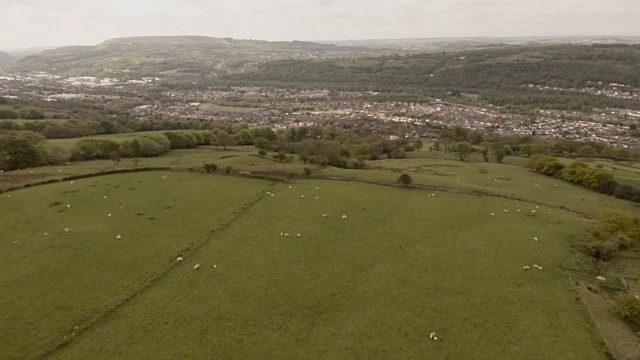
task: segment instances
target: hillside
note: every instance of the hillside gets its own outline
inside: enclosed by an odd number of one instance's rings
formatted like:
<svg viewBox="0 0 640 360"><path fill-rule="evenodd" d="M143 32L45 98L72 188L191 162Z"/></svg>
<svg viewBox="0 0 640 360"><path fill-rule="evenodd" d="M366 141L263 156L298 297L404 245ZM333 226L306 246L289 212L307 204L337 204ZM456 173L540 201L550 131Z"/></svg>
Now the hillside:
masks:
<svg viewBox="0 0 640 360"><path fill-rule="evenodd" d="M385 56L356 59L292 60L267 63L262 65L255 71L229 75L224 79L230 84L241 84L307 87L362 91L403 92L421 96L478 98L494 105L539 106L576 110L600 107L640 108L640 100L626 100L613 96L593 96L587 91L582 91L585 87L602 89L613 83L629 85L623 89L632 93L640 88L640 45L565 45L537 46L512 46L477 50ZM542 91L534 86L551 87Z"/></svg>
<svg viewBox="0 0 640 360"><path fill-rule="evenodd" d="M365 51L355 48L296 41L290 42L274 42L193 36L173 36L169 37L139 37L111 39L95 46L73 46L44 51L39 56L31 56L20 61L15 67L19 70L27 71L38 70L74 75L115 76L125 74L132 76L141 76L202 75L215 76L221 73L245 70L262 61L288 58L299 59L345 55Z"/></svg>
<svg viewBox="0 0 640 360"><path fill-rule="evenodd" d="M14 61L11 55L5 52L0 51L0 64L12 63Z"/></svg>

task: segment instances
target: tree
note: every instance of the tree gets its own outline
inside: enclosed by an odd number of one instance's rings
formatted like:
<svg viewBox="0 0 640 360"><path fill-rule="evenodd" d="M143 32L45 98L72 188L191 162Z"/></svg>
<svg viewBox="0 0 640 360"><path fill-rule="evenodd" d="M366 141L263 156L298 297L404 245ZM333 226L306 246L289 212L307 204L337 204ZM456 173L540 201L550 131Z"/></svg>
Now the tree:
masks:
<svg viewBox="0 0 640 360"><path fill-rule="evenodd" d="M494 142L492 145L494 158L497 163L502 163L503 159L507 155L504 144L503 143L498 141L499 142Z"/></svg>
<svg viewBox="0 0 640 360"><path fill-rule="evenodd" d="M225 167L225 174L228 175L230 174L232 170L232 166L229 165Z"/></svg>
<svg viewBox="0 0 640 360"><path fill-rule="evenodd" d="M405 173L403 173L403 174L399 176L397 180L398 182L399 183L405 186L407 186L411 184L412 182L412 178L409 174Z"/></svg>
<svg viewBox="0 0 640 360"><path fill-rule="evenodd" d="M269 141L266 139L261 137L257 137L256 139L255 137L253 144L257 149L262 150L268 150L269 146Z"/></svg>
<svg viewBox="0 0 640 360"><path fill-rule="evenodd" d="M596 151L594 147L590 145L586 145L578 149L578 154L585 156L592 156L596 154Z"/></svg>
<svg viewBox="0 0 640 360"><path fill-rule="evenodd" d="M284 162L287 158L286 154L283 152L281 151L276 154L272 157L280 162Z"/></svg>
<svg viewBox="0 0 640 360"><path fill-rule="evenodd" d="M215 173L216 172L218 167L217 165L213 163L209 163L205 162L203 165L204 170L208 173L214 172L212 173Z"/></svg>
<svg viewBox="0 0 640 360"><path fill-rule="evenodd" d="M483 143L480 148L480 151L482 155L485 162L489 162L489 144L487 143Z"/></svg>
<svg viewBox="0 0 640 360"><path fill-rule="evenodd" d="M121 159L121 156L119 151L112 151L109 153L109 157L116 165L120 163Z"/></svg>
<svg viewBox="0 0 640 360"><path fill-rule="evenodd" d="M417 150L419 150L423 148L424 144L422 140L416 140L413 144L414 148Z"/></svg>
<svg viewBox="0 0 640 360"><path fill-rule="evenodd" d="M236 134L235 137L236 142L240 145L250 145L254 144L254 140L252 135L250 131L246 129L243 129Z"/></svg>
<svg viewBox="0 0 640 360"><path fill-rule="evenodd" d="M226 151L227 146L231 146L235 145L235 142L233 138L227 132L223 131L219 131L217 135L217 136L216 146L222 146Z"/></svg>
<svg viewBox="0 0 640 360"><path fill-rule="evenodd" d="M258 155L261 157L265 157L267 155L267 151L263 150L265 149L261 149L258 151Z"/></svg>
<svg viewBox="0 0 640 360"><path fill-rule="evenodd" d="M12 170L30 167L39 165L43 162L42 151L34 144L25 139L14 136L8 136L6 137L0 137L0 166L3 166L3 170Z"/></svg>
<svg viewBox="0 0 640 360"><path fill-rule="evenodd" d="M616 299L616 309L621 317L633 326L640 327L640 300L634 296L630 294L620 294Z"/></svg>
<svg viewBox="0 0 640 360"><path fill-rule="evenodd" d="M305 177L309 177L311 175L312 171L310 168L304 168L303 171Z"/></svg>
<svg viewBox="0 0 640 360"><path fill-rule="evenodd" d="M467 156L471 153L471 147L469 143L467 142L460 142L456 144L456 152L458 155L460 161L464 161Z"/></svg>

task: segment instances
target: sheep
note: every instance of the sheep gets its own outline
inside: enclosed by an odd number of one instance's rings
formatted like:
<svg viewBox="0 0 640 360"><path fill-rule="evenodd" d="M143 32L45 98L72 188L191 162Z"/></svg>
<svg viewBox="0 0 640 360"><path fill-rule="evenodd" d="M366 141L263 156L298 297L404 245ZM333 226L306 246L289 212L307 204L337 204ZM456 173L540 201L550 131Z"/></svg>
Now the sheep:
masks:
<svg viewBox="0 0 640 360"><path fill-rule="evenodd" d="M509 211L507 209L503 209L503 212L508 213Z"/></svg>
<svg viewBox="0 0 640 360"><path fill-rule="evenodd" d="M305 196L304 195L300 195L301 198L305 198Z"/></svg>
<svg viewBox="0 0 640 360"><path fill-rule="evenodd" d="M492 211L490 214L491 216L495 216L495 215Z"/></svg>
<svg viewBox="0 0 640 360"><path fill-rule="evenodd" d="M316 195L315 199L319 199L318 195L317 197Z"/></svg>
<svg viewBox="0 0 640 360"><path fill-rule="evenodd" d="M290 184L289 189L292 189L292 186Z"/></svg>
<svg viewBox="0 0 640 360"><path fill-rule="evenodd" d="M48 236L48 233L46 232L43 234L46 236Z"/></svg>
<svg viewBox="0 0 640 360"><path fill-rule="evenodd" d="M103 196L104 199L107 199L107 196Z"/></svg>
<svg viewBox="0 0 640 360"><path fill-rule="evenodd" d="M274 194L272 194L269 196L274 197Z"/></svg>
<svg viewBox="0 0 640 360"><path fill-rule="evenodd" d="M196 264L194 267L194 270L198 270L200 268L200 264Z"/></svg>
<svg viewBox="0 0 640 360"><path fill-rule="evenodd" d="M606 278L604 276L600 275L595 278L601 281L606 281Z"/></svg>
<svg viewBox="0 0 640 360"><path fill-rule="evenodd" d="M176 262L182 262L184 260L183 257L180 256L176 258Z"/></svg>
<svg viewBox="0 0 640 360"><path fill-rule="evenodd" d="M528 270L531 268L527 265L526 264L523 268L523 270Z"/></svg>
<svg viewBox="0 0 640 360"><path fill-rule="evenodd" d="M539 266L537 264L533 264L533 267L537 269Z"/></svg>
<svg viewBox="0 0 640 360"><path fill-rule="evenodd" d="M436 341L438 340L437 333L435 332L431 332L429 336L430 339Z"/></svg>
<svg viewBox="0 0 640 360"><path fill-rule="evenodd" d="M71 181L70 184L74 184L74 181Z"/></svg>
<svg viewBox="0 0 640 360"><path fill-rule="evenodd" d="M328 214L324 213L326 214L321 215L324 217L328 217Z"/></svg>
<svg viewBox="0 0 640 360"><path fill-rule="evenodd" d="M320 190L320 188L318 187L316 187L316 190Z"/></svg>
<svg viewBox="0 0 640 360"><path fill-rule="evenodd" d="M533 239L534 241L538 241L538 238L537 237L533 237Z"/></svg>
<svg viewBox="0 0 640 360"><path fill-rule="evenodd" d="M214 269L217 268L217 265L215 264L213 265Z"/></svg>
<svg viewBox="0 0 640 360"><path fill-rule="evenodd" d="M289 237L289 235L290 234L286 233L285 232L284 237Z"/></svg>
<svg viewBox="0 0 640 360"><path fill-rule="evenodd" d="M13 196L10 194L9 193L8 198L11 198Z"/></svg>
<svg viewBox="0 0 640 360"><path fill-rule="evenodd" d="M267 195L271 195L271 193L270 192L266 192Z"/></svg>
<svg viewBox="0 0 640 360"><path fill-rule="evenodd" d="M162 179L167 179L167 176L163 176Z"/></svg>
<svg viewBox="0 0 640 360"><path fill-rule="evenodd" d="M517 212L520 212L520 209L517 209Z"/></svg>
<svg viewBox="0 0 640 360"><path fill-rule="evenodd" d="M538 270L542 270L543 269L542 266L538 266Z"/></svg>
<svg viewBox="0 0 640 360"><path fill-rule="evenodd" d="M117 239L121 239L122 238L121 235L117 235L116 238Z"/></svg>
<svg viewBox="0 0 640 360"><path fill-rule="evenodd" d="M64 231L68 233L70 230L68 228L64 228Z"/></svg>
<svg viewBox="0 0 640 360"><path fill-rule="evenodd" d="M348 218L347 215L342 215L342 219L347 219Z"/></svg>
<svg viewBox="0 0 640 360"><path fill-rule="evenodd" d="M113 215L110 213L106 216L111 217Z"/></svg>
<svg viewBox="0 0 640 360"><path fill-rule="evenodd" d="M301 234L297 233L297 237L301 237Z"/></svg>
<svg viewBox="0 0 640 360"><path fill-rule="evenodd" d="M282 232L281 231L280 236L283 236L285 234Z"/></svg>
<svg viewBox="0 0 640 360"><path fill-rule="evenodd" d="M531 213L536 213L536 210L532 210Z"/></svg>
<svg viewBox="0 0 640 360"><path fill-rule="evenodd" d="M70 208L72 206L69 204L68 203L67 208Z"/></svg>

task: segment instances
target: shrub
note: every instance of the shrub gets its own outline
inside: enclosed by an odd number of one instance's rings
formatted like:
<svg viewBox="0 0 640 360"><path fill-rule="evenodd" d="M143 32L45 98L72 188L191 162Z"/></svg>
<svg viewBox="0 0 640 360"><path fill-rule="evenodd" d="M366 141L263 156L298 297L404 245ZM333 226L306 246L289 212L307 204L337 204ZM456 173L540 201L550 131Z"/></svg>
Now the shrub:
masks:
<svg viewBox="0 0 640 360"><path fill-rule="evenodd" d="M402 184L406 186L412 183L412 179L411 176L405 173L404 173L398 177L397 181Z"/></svg>
<svg viewBox="0 0 640 360"><path fill-rule="evenodd" d="M640 327L640 300L633 295L626 293L619 295L616 299L616 309L619 315L621 315L623 319L633 326L636 327Z"/></svg>

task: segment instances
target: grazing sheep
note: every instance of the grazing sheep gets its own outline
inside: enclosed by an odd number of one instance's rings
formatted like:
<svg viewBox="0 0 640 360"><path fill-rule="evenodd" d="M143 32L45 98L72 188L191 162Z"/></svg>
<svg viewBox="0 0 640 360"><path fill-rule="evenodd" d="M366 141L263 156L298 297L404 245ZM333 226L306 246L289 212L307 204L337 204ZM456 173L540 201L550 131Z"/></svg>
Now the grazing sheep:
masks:
<svg viewBox="0 0 640 360"><path fill-rule="evenodd" d="M285 232L284 237L289 237L289 235L290 234L286 233Z"/></svg>
<svg viewBox="0 0 640 360"><path fill-rule="evenodd" d="M266 192L267 195L271 195L271 193L270 192Z"/></svg>
<svg viewBox="0 0 640 360"><path fill-rule="evenodd" d="M429 336L430 339L436 341L438 340L438 337L436 332L431 332Z"/></svg>
<svg viewBox="0 0 640 360"><path fill-rule="evenodd" d="M325 217L328 217L328 214L324 214L321 216Z"/></svg>
<svg viewBox="0 0 640 360"><path fill-rule="evenodd" d="M305 196L304 195L300 195L301 198L305 198Z"/></svg>
<svg viewBox="0 0 640 360"><path fill-rule="evenodd" d="M63 230L68 233L70 231L68 230L70 229L66 228Z"/></svg>
<svg viewBox="0 0 640 360"><path fill-rule="evenodd" d="M167 179L167 176L163 176L162 179Z"/></svg>
<svg viewBox="0 0 640 360"><path fill-rule="evenodd" d="M67 208L70 208L72 206L69 204L68 203Z"/></svg>
<svg viewBox="0 0 640 360"><path fill-rule="evenodd" d="M318 187L316 187L316 190L320 190L320 188Z"/></svg>
<svg viewBox="0 0 640 360"><path fill-rule="evenodd" d="M489 214L492 216L496 216L495 215L493 212Z"/></svg>
<svg viewBox="0 0 640 360"><path fill-rule="evenodd" d="M523 268L523 270L528 270L531 268L527 265L526 264Z"/></svg>
<svg viewBox="0 0 640 360"><path fill-rule="evenodd" d="M601 281L606 281L606 278L604 276L600 275L595 278Z"/></svg>
<svg viewBox="0 0 640 360"><path fill-rule="evenodd" d="M536 210L532 210L531 213L536 213Z"/></svg>
<svg viewBox="0 0 640 360"><path fill-rule="evenodd" d="M315 199L319 199L318 195L317 197L316 195Z"/></svg>
<svg viewBox="0 0 640 360"><path fill-rule="evenodd" d="M104 199L107 199L107 196L103 196Z"/></svg>
<svg viewBox="0 0 640 360"><path fill-rule="evenodd" d="M10 194L9 193L8 198L11 198L13 196Z"/></svg>
<svg viewBox="0 0 640 360"><path fill-rule="evenodd" d="M533 239L534 241L538 241L538 238L537 237L533 237Z"/></svg>
<svg viewBox="0 0 640 360"><path fill-rule="evenodd" d="M107 216L110 217L113 215L109 213Z"/></svg>
<svg viewBox="0 0 640 360"><path fill-rule="evenodd" d="M48 233L46 232L43 234L46 236L48 236Z"/></svg>
<svg viewBox="0 0 640 360"><path fill-rule="evenodd" d="M540 267L536 264L533 264L534 269L535 268L536 268Z"/></svg>
<svg viewBox="0 0 640 360"><path fill-rule="evenodd" d="M269 196L274 197L274 194L272 194Z"/></svg>
<svg viewBox="0 0 640 360"><path fill-rule="evenodd" d="M117 235L116 238L117 239L121 239L122 238L121 235Z"/></svg>
<svg viewBox="0 0 640 360"><path fill-rule="evenodd" d="M177 257L176 260L178 262L182 262L184 260L183 257Z"/></svg>
<svg viewBox="0 0 640 360"><path fill-rule="evenodd" d="M507 209L503 209L503 212L508 213L509 211Z"/></svg>
<svg viewBox="0 0 640 360"><path fill-rule="evenodd" d="M291 187L293 186L289 186L289 189L293 188Z"/></svg>
<svg viewBox="0 0 640 360"><path fill-rule="evenodd" d="M215 264L213 265L214 269L217 268L217 265Z"/></svg>
<svg viewBox="0 0 640 360"><path fill-rule="evenodd" d="M194 267L194 270L198 270L200 268L200 264L196 264Z"/></svg>
<svg viewBox="0 0 640 360"><path fill-rule="evenodd" d="M74 181L71 181L70 184L74 184Z"/></svg>
<svg viewBox="0 0 640 360"><path fill-rule="evenodd" d="M298 233L297 232L297 237L301 237L302 236Z"/></svg>
<svg viewBox="0 0 640 360"><path fill-rule="evenodd" d="M280 236L283 236L285 234L282 232L281 231Z"/></svg>
<svg viewBox="0 0 640 360"><path fill-rule="evenodd" d="M542 270L543 268L540 266L538 266L538 270Z"/></svg>
<svg viewBox="0 0 640 360"><path fill-rule="evenodd" d="M517 209L517 212L520 212L520 209Z"/></svg>
<svg viewBox="0 0 640 360"><path fill-rule="evenodd" d="M348 218L347 215L342 215L342 219L347 219Z"/></svg>

